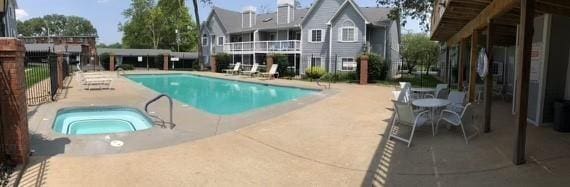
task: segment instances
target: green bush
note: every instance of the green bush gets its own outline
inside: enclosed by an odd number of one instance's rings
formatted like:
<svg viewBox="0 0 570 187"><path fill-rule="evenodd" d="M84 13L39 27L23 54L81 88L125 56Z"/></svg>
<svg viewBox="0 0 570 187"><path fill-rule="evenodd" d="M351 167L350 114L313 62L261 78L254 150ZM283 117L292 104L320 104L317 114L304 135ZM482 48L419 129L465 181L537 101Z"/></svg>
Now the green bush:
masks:
<svg viewBox="0 0 570 187"><path fill-rule="evenodd" d="M216 55L215 56L217 64L216 68L216 72L220 73L224 70L222 69L228 69L230 68L229 65L231 62L231 55L224 53L220 53Z"/></svg>
<svg viewBox="0 0 570 187"><path fill-rule="evenodd" d="M377 54L373 53L366 53L362 55L366 55L369 57L368 64L368 82L374 82L378 80L385 80L387 79L388 67L387 62L381 57ZM360 66L361 54L357 59L357 66L356 75L358 80L360 79L359 74L360 70Z"/></svg>
<svg viewBox="0 0 570 187"><path fill-rule="evenodd" d="M307 76L310 80L319 79L325 75L326 73L325 69L321 67L310 67L305 70L306 77Z"/></svg>
<svg viewBox="0 0 570 187"><path fill-rule="evenodd" d="M134 65L130 64L123 64L119 66L116 68L120 68L124 70L133 70L135 69Z"/></svg>
<svg viewBox="0 0 570 187"><path fill-rule="evenodd" d="M99 60L101 65L104 69L105 70L110 70L110 63L109 65L110 61L110 55L108 53L104 53L99 56Z"/></svg>
<svg viewBox="0 0 570 187"><path fill-rule="evenodd" d="M288 69L289 63L288 59L289 60L287 55L280 54L277 54L273 55L274 60L278 66L277 72L279 73L280 77L287 77L294 76L294 73L289 71ZM270 68L269 66L268 68Z"/></svg>
<svg viewBox="0 0 570 187"><path fill-rule="evenodd" d="M340 82L350 82L358 79L357 78L356 72L339 72L337 73L329 73L325 75L321 78L323 81Z"/></svg>

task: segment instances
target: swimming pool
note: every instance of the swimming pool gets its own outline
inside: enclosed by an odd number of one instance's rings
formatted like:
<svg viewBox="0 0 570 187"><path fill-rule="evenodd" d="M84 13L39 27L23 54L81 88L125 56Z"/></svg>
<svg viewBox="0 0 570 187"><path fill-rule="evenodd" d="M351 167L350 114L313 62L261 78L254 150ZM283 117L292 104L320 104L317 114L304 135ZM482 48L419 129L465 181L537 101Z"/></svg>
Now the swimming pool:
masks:
<svg viewBox="0 0 570 187"><path fill-rule="evenodd" d="M131 132L152 128L152 120L138 110L133 108L119 107L78 107L76 108L68 108L59 110L54 121L53 130L59 133L69 135L105 134Z"/></svg>
<svg viewBox="0 0 570 187"><path fill-rule="evenodd" d="M130 79L160 93L167 94L177 100L201 110L217 115L233 115L265 107L279 103L290 101L316 93L315 91L297 88L273 86L212 78L186 74L171 74L169 75L132 75L126 76Z"/></svg>

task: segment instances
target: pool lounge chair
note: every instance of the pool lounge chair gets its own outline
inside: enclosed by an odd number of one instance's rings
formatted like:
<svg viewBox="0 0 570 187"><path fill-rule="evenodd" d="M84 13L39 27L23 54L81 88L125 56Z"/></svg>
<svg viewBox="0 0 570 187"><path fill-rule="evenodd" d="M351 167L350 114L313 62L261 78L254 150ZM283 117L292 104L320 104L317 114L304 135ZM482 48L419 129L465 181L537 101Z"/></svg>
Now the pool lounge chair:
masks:
<svg viewBox="0 0 570 187"><path fill-rule="evenodd" d="M270 69L270 71L265 73L261 73L261 77L267 77L268 80L272 79L274 76L275 75L279 76L279 73L277 71L278 66L277 64L273 64Z"/></svg>
<svg viewBox="0 0 570 187"><path fill-rule="evenodd" d="M113 81L113 79L109 78L88 78L84 79L82 84L85 86L85 89L90 90L94 87L98 87L100 89L106 89L108 90L112 88L111 85Z"/></svg>
<svg viewBox="0 0 570 187"><path fill-rule="evenodd" d="M241 63L238 62L237 64L236 62L233 68L234 69L224 69L221 71L225 72L226 75L233 75L240 72L240 69Z"/></svg>
<svg viewBox="0 0 570 187"><path fill-rule="evenodd" d="M258 69L257 71L259 64L255 63L252 67L251 70L247 71L242 71L241 73L242 75L246 75L252 77L258 73Z"/></svg>

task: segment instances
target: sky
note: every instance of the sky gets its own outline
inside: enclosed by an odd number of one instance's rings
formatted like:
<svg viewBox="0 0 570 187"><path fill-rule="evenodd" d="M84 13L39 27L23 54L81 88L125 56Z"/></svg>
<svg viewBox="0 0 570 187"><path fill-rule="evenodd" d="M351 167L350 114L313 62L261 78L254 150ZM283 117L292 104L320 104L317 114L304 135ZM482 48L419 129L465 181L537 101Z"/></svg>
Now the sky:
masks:
<svg viewBox="0 0 570 187"><path fill-rule="evenodd" d="M36 17L40 17L45 15L52 14L73 15L83 17L91 21L98 32L99 37L98 42L108 44L120 42L123 34L118 29L118 24L126 21L122 12L129 7L131 0L18 0L19 9L16 13L19 20L24 20ZM247 6L256 6L259 12L264 7L273 10L277 8L276 4L277 0L213 0L213 5L224 8L238 11ZM417 21L413 20L409 20L403 32L420 32L421 30ZM202 21L207 18L211 10L211 5L200 5L199 10L200 17ZM376 7L376 0L355 0L361 6ZM302 7L307 7L315 0L300 0ZM190 9L190 12L193 16L192 1L185 0Z"/></svg>

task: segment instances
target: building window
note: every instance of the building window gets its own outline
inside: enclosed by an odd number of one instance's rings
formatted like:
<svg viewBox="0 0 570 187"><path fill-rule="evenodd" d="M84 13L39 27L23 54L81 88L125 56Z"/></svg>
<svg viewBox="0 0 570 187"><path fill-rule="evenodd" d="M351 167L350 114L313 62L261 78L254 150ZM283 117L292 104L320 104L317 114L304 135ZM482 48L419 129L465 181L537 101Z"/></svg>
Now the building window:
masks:
<svg viewBox="0 0 570 187"><path fill-rule="evenodd" d="M309 67L321 67L321 57L311 57L309 63Z"/></svg>
<svg viewBox="0 0 570 187"><path fill-rule="evenodd" d="M345 21L340 29L340 36L339 38L341 42L353 42L357 41L356 29L354 23L350 21L346 20L348 21Z"/></svg>
<svg viewBox="0 0 570 187"><path fill-rule="evenodd" d="M309 41L314 43L318 43L323 42L324 37L323 36L323 32L325 31L318 29L316 30L310 30L310 37Z"/></svg>
<svg viewBox="0 0 570 187"><path fill-rule="evenodd" d="M221 36L219 37L218 38L217 42L218 46L223 46L224 44L225 37Z"/></svg>
<svg viewBox="0 0 570 187"><path fill-rule="evenodd" d="M208 37L205 33L202 38L202 46L207 46L208 44Z"/></svg>
<svg viewBox="0 0 570 187"><path fill-rule="evenodd" d="M341 58L341 70L344 71L355 71L356 69L356 65L357 65L354 59L355 58Z"/></svg>

